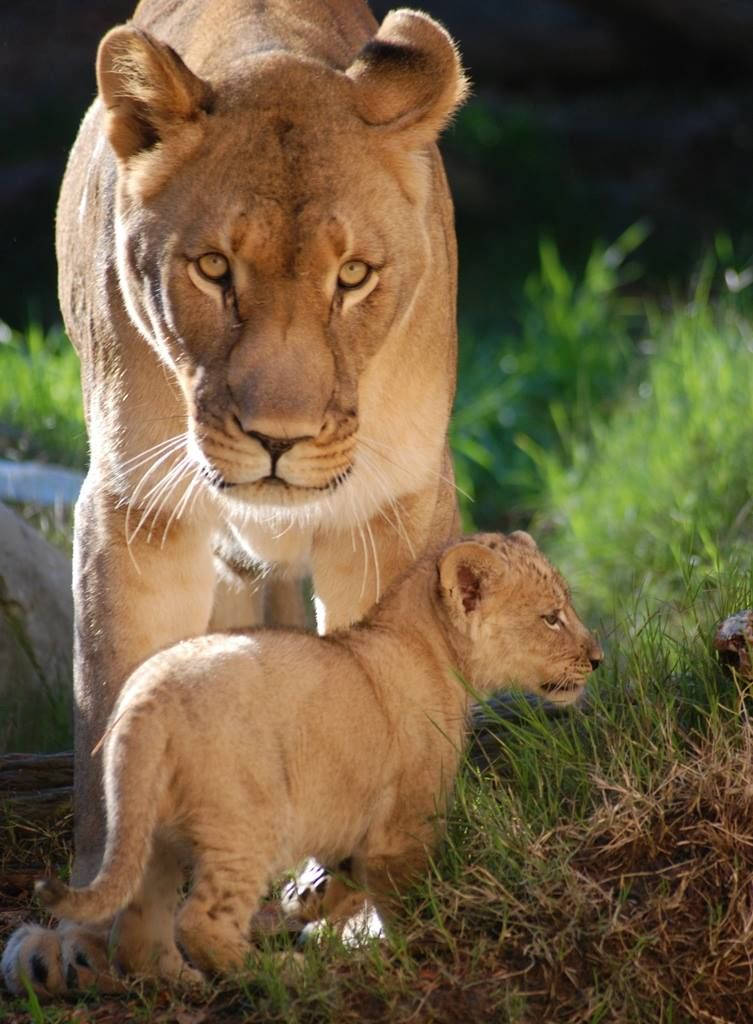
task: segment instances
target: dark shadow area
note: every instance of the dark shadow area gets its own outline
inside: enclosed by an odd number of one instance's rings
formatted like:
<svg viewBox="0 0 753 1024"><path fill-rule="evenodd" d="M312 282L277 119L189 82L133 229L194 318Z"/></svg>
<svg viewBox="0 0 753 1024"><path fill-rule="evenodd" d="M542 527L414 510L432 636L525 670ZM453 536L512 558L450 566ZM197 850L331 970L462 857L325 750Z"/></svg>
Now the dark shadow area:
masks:
<svg viewBox="0 0 753 1024"><path fill-rule="evenodd" d="M698 0L617 0L606 10L594 0L475 0L461 5L447 0L435 0L422 6L445 23L458 40L475 86L474 97L442 143L456 200L461 259L461 318L478 326L504 321L525 277L536 266L538 239L545 234L556 239L566 265L584 260L596 237L610 241L634 221L647 217L654 229L642 252L641 289L653 291L672 283L681 289L717 231L729 233L743 259L753 250L753 196L748 182L753 140L753 92L748 71L753 45L753 10L748 3L703 4ZM81 118L95 91L94 58L100 35L132 12L131 0L31 2L5 7L0 15L0 98L7 128L0 140L0 214L3 224L0 316L18 328L39 317L47 324L57 319L53 241L55 202L68 151ZM379 2L373 9L380 18L391 5Z"/></svg>

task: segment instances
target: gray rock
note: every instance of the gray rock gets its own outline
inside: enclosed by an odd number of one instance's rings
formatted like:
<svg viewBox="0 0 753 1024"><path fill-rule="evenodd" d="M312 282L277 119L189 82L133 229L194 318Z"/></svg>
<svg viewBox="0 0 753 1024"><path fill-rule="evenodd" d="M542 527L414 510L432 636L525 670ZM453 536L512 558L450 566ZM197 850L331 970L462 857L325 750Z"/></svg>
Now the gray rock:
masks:
<svg viewBox="0 0 753 1024"><path fill-rule="evenodd" d="M70 559L51 545L11 510L0 503L0 752L11 750L37 750L64 745L70 738L70 699L72 672L73 615Z"/></svg>
<svg viewBox="0 0 753 1024"><path fill-rule="evenodd" d="M84 477L82 473L67 468L34 462L16 462L0 458L0 500L50 506L58 504L74 504L77 499Z"/></svg>

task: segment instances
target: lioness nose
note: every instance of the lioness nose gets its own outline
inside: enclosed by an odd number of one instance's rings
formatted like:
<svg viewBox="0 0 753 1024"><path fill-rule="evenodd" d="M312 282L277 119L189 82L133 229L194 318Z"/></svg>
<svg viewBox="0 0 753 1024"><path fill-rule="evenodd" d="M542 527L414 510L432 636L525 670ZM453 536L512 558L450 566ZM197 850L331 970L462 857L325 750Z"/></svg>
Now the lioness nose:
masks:
<svg viewBox="0 0 753 1024"><path fill-rule="evenodd" d="M256 439L269 453L273 459L276 459L295 445L302 438L276 438L254 431L246 431L247 435Z"/></svg>

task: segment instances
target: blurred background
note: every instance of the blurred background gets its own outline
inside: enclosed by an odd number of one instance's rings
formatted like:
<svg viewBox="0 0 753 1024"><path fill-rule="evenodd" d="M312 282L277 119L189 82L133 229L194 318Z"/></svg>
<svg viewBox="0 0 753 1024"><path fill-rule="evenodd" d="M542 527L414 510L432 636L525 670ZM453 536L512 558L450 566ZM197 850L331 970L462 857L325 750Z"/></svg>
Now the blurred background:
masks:
<svg viewBox="0 0 753 1024"><path fill-rule="evenodd" d="M753 143L753 88L749 72L753 49L753 6L745 0L711 4L696 0L508 0L431 0L422 6L444 22L458 41L474 85L473 98L443 142L456 201L463 274L461 314L478 324L498 323L538 260L537 247L543 234L555 239L567 265L582 265L596 237L610 242L636 220L648 218L654 230L641 251L642 289L663 290L669 280L682 288L717 231L729 232L743 244L751 237L753 193L749 183ZM26 0L25 4L5 5L0 18L0 100L4 114L0 199L3 233L0 308L8 324L22 328L30 317L51 324L57 319L52 241L55 201L67 154L82 115L95 93L94 58L100 35L133 12L132 0ZM390 3L371 4L380 19Z"/></svg>
<svg viewBox="0 0 753 1024"><path fill-rule="evenodd" d="M753 149L753 5L746 0L611 0L429 0L421 6L444 22L458 42L475 88L472 98L443 137L442 146L455 199L460 258L460 380L452 439L466 525L531 528L574 581L583 611L611 622L662 602L685 600L692 586L721 585L750 572L752 488L749 462L753 373L749 291L753 276L753 190L750 184ZM86 467L86 449L77 386L77 365L59 326L53 249L54 205L68 150L95 90L94 57L100 35L132 12L131 0L25 0L0 12L1 187L0 362L0 457ZM23 507L23 513L64 548L69 542L69 512ZM379 19L391 5L374 3Z"/></svg>

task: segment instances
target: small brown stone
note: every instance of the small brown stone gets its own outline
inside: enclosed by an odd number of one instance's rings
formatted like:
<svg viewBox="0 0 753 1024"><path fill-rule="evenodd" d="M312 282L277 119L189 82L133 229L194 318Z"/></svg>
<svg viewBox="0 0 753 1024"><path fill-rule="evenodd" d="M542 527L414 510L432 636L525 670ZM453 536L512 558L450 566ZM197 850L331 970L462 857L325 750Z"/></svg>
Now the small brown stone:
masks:
<svg viewBox="0 0 753 1024"><path fill-rule="evenodd" d="M751 651L753 647L753 609L747 609L735 613L724 620L718 625L714 640L714 645L718 653L720 662L730 670L734 669L741 677L747 680L753 680L753 667L751 663Z"/></svg>

